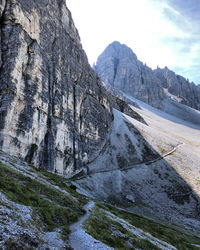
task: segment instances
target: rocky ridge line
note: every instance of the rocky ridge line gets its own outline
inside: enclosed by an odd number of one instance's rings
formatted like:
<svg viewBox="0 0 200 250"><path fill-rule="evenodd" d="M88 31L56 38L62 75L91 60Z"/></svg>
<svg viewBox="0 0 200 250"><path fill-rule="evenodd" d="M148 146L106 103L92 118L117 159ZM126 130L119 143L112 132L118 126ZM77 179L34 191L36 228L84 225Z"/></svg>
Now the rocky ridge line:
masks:
<svg viewBox="0 0 200 250"><path fill-rule="evenodd" d="M165 92L169 95L171 94L171 96L181 103L198 110L200 110L200 88L192 82L191 82L187 79L182 76L178 75L166 67L162 69L158 68L154 70L155 76L159 79L162 86Z"/></svg>

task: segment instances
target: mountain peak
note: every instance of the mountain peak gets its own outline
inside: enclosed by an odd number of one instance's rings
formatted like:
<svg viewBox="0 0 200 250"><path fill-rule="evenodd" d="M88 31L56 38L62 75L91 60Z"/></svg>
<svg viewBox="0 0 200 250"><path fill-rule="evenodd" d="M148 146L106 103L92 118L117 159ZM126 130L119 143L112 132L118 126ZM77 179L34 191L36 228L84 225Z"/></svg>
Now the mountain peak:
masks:
<svg viewBox="0 0 200 250"><path fill-rule="evenodd" d="M111 86L116 88L134 97L157 107L161 108L161 101L164 97L164 93L162 89L158 83L159 81L151 69L138 60L137 57L131 49L127 46L116 41L115 41L108 46L100 56L99 55L95 69L104 83Z"/></svg>
<svg viewBox="0 0 200 250"><path fill-rule="evenodd" d="M128 58L132 59L137 60L137 56L133 52L128 46L117 41L115 41L113 42L107 46L103 53L103 56L116 58L117 59L125 57ZM100 56L101 58L101 54ZM99 58L97 59L99 60ZM100 61L101 59L100 57Z"/></svg>
<svg viewBox="0 0 200 250"><path fill-rule="evenodd" d="M104 83L112 86L128 94L157 108L163 109L165 105L164 99L175 98L179 102L193 108L200 110L200 92L199 87L194 84L189 82L188 80L172 71L166 66L162 69L158 67L154 71L137 59L137 57L129 47L116 41L112 42L98 58L95 69Z"/></svg>

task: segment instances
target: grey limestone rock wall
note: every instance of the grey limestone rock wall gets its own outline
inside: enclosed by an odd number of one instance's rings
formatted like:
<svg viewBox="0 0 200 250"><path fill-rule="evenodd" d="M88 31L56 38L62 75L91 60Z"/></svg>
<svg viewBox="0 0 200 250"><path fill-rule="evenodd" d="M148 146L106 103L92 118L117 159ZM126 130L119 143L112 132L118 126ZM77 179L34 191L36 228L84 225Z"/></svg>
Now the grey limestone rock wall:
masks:
<svg viewBox="0 0 200 250"><path fill-rule="evenodd" d="M195 84L190 82L186 79L183 77L179 75L177 75L166 67L164 69L156 68L158 69L154 70L156 76L159 78L163 88L167 89L168 92L177 97L180 103L187 105L198 110L200 110L200 88L196 85Z"/></svg>
<svg viewBox="0 0 200 250"><path fill-rule="evenodd" d="M97 76L89 65L85 53L82 48L79 36L72 19L70 12L67 8L64 0L45 0L41 1L11 0L0 0L0 7L0 149L8 153L22 158L46 170L66 174L70 174L81 168L84 162L83 155L88 161L93 160L104 145L109 131L112 119L112 110L106 92Z"/></svg>
<svg viewBox="0 0 200 250"><path fill-rule="evenodd" d="M101 79L105 84L110 85L122 91L127 94L143 101L158 108L162 108L162 101L165 96L164 92L161 86L160 87L160 82L151 69L138 60L136 56L129 47L118 42L114 42L110 44L98 58L95 68Z"/></svg>

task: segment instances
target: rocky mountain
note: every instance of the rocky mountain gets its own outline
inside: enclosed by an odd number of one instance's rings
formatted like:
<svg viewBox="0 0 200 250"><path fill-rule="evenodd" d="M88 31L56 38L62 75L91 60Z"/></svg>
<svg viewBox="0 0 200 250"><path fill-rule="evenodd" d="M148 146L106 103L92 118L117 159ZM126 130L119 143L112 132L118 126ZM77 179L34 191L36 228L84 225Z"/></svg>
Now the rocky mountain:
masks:
<svg viewBox="0 0 200 250"><path fill-rule="evenodd" d="M112 42L98 58L97 62L94 68L104 83L112 86L127 94L147 103L157 108L168 110L164 108L166 101L172 103L170 99L174 99L183 104L196 109L200 110L200 94L199 87L185 79L184 77L178 75L166 68L153 70L148 67L138 60L136 56L129 47L118 42Z"/></svg>
<svg viewBox="0 0 200 250"><path fill-rule="evenodd" d="M179 75L177 75L166 67L163 69L157 68L154 72L157 77L160 81L162 86L167 94L169 94L179 102L195 109L200 110L200 90L198 86L193 83L190 83L189 80Z"/></svg>
<svg viewBox="0 0 200 250"><path fill-rule="evenodd" d="M70 12L67 8L64 0L48 1L2 0L0 4L1 31L0 38L0 149L10 154L21 158L31 163L49 171L66 174L74 172L82 167L84 161L92 161L104 145L106 137L110 129L112 118L112 110L105 91L99 79L89 65L86 55L82 48L79 36L72 19Z"/></svg>
<svg viewBox="0 0 200 250"><path fill-rule="evenodd" d="M199 185L197 180L199 179L199 159L198 154L199 146L200 112L184 104L178 98L178 92L177 96L173 95L166 85L161 82L161 77L155 72L139 61L135 55L128 47L117 42L113 42L99 57L95 68L104 84L114 94L116 88L121 94L135 104L129 104L145 121L148 125L140 123L123 114L118 111L114 110L114 119L108 142L97 159L88 166L90 177L77 181L79 187L82 192L94 198L111 201L128 207L131 201L134 205L130 206L130 210L152 216L155 218L169 221L186 227L199 227ZM184 93L187 93L186 88L182 83ZM145 102L152 106L143 103Z"/></svg>
<svg viewBox="0 0 200 250"><path fill-rule="evenodd" d="M134 97L150 104L161 109L162 105L162 101L165 96L163 89L161 88L159 79L155 75L153 71L148 67L138 60L136 56L129 47L118 42L114 42L109 45L99 57L95 66L95 70L99 75L101 79L105 84L110 85Z"/></svg>

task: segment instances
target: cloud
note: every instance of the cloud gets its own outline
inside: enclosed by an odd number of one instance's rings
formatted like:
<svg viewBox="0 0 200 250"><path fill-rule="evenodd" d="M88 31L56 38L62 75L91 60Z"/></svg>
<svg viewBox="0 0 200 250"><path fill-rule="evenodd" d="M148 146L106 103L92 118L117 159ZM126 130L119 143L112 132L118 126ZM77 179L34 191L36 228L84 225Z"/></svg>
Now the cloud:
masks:
<svg viewBox="0 0 200 250"><path fill-rule="evenodd" d="M189 52L190 53L193 53L200 52L195 50L196 46L199 45L199 40L194 37L188 37L184 38L173 36L167 36L165 37L160 39L160 42L164 44L166 44L171 47L174 51L174 53L176 53L180 55L181 56L187 56Z"/></svg>
<svg viewBox="0 0 200 250"><path fill-rule="evenodd" d="M187 67L178 67L178 66L173 68L173 71L175 71L175 73L186 77L187 78L191 81L192 81L196 84L200 84L200 75L199 64L195 64L194 62L194 64Z"/></svg>
<svg viewBox="0 0 200 250"><path fill-rule="evenodd" d="M188 18L192 21L200 21L200 1L198 0L168 0L168 4L173 8L178 11L184 16Z"/></svg>
<svg viewBox="0 0 200 250"><path fill-rule="evenodd" d="M200 9L200 0L140 0L136 1L130 0L86 0L82 1L78 0L68 0L67 4L70 9L81 38L83 46L87 54L91 65L94 62L107 45L116 40L129 46L136 54L138 58L152 68L167 66L174 71L178 70L178 74L182 75L192 81L200 83L200 77L199 73L200 65Z"/></svg>
<svg viewBox="0 0 200 250"><path fill-rule="evenodd" d="M173 33L165 33L165 36L161 37L160 38L159 42L170 48L171 52L174 56L173 61L169 62L169 67L176 72L181 75L196 83L200 83L200 59L199 61L200 53L200 0L166 0L160 1L156 0L152 0L152 4L159 10L159 8L162 13L162 17L166 22L171 24L177 32Z"/></svg>

